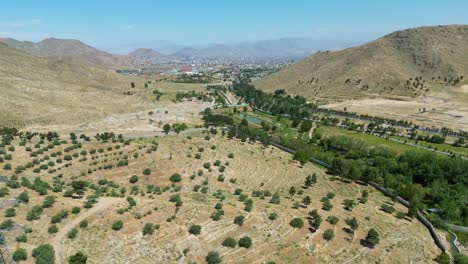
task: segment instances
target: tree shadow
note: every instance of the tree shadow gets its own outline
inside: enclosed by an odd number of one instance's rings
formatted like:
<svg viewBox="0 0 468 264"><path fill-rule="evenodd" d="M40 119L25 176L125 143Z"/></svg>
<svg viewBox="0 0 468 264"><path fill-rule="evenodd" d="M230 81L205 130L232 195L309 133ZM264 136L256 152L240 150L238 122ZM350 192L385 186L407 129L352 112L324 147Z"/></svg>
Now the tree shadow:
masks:
<svg viewBox="0 0 468 264"><path fill-rule="evenodd" d="M352 229L345 227L343 227L343 231L344 231L349 234L352 235L354 235L354 231Z"/></svg>
<svg viewBox="0 0 468 264"><path fill-rule="evenodd" d="M365 240L364 239L360 239L360 244L365 247L367 247L371 249L375 248L374 247L373 245L369 243Z"/></svg>

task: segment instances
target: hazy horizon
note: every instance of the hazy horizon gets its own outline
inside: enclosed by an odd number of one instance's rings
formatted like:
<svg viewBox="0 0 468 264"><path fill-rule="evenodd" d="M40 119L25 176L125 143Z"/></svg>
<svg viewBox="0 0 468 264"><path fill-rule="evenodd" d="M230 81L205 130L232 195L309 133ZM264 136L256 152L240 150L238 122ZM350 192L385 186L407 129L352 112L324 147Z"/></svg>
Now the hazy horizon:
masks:
<svg viewBox="0 0 468 264"><path fill-rule="evenodd" d="M346 46L350 43L360 43L367 42L397 30L428 25L468 24L468 1L406 1L378 2L366 0L348 2L338 1L317 2L313 1L294 1L294 3L281 1L257 1L253 3L243 0L234 3L209 0L193 2L189 1L167 2L142 0L130 2L113 1L111 6L106 2L87 1L73 2L49 1L45 2L27 1L3 3L0 12L0 37L32 41L39 41L48 37L77 39L97 48L114 53L127 53L137 48L153 48L165 53L172 52L184 46L201 47L216 44L234 44L286 38L291 39L309 39L329 45Z"/></svg>

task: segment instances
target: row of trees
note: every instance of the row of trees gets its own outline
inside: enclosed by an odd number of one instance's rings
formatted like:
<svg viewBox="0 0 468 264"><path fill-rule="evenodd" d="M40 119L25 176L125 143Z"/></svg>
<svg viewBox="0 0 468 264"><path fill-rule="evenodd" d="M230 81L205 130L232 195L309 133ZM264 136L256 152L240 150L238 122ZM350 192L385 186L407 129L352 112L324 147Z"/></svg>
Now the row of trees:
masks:
<svg viewBox="0 0 468 264"><path fill-rule="evenodd" d="M255 87L245 82L241 82L232 86L233 91L246 102L257 108L270 112L276 115L279 114L284 114L292 116L290 117L301 118L309 117L317 108L316 104L308 103L304 97L300 96L292 96L281 93L271 94L255 89Z"/></svg>

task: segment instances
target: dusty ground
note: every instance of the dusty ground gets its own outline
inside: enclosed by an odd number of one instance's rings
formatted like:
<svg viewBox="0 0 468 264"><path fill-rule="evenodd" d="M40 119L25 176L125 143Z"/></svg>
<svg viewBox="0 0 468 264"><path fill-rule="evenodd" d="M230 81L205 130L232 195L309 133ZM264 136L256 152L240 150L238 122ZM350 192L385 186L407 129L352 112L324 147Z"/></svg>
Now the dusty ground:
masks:
<svg viewBox="0 0 468 264"><path fill-rule="evenodd" d="M201 133L196 133L190 140L184 136L171 136L154 139L159 145L157 151L148 153L147 149L152 145L149 140L133 142L128 147L118 143L100 143L84 144L83 149L88 150L87 161L79 161L82 157L73 159L71 166L56 165L64 175L62 179L66 183L73 179L87 180L96 183L100 179L112 180L120 187L126 187L126 196L130 193L129 177L134 174L139 176L139 181L134 185L139 187L139 194L133 195L138 205L123 214L116 213L119 208L128 208L126 198L101 197L92 209L83 209L79 215L71 214L58 224L59 234L48 234L47 229L50 225L50 217L60 210L82 205L85 199L64 198L61 193L50 193L59 199L52 208L46 208L40 219L32 222L25 220L25 214L35 205L42 203L43 197L28 189L32 201L16 208L17 214L13 219L18 225L12 230L5 232L7 243L12 251L19 247L26 248L28 252L41 243L52 243L60 261L81 250L89 256L88 263L176 263L185 248L189 250L182 263L193 261L202 263L208 251L215 250L221 254L225 263L260 263L271 260L280 263L429 263L439 252L424 226L415 220L411 221L400 219L379 210L380 205L391 201L369 187L330 180L323 170L310 164L300 168L287 154L277 149L223 138L218 135L207 141ZM279 205L269 203L270 198L261 199L252 197L254 203L252 212L243 211L244 206L233 193L237 187L250 196L252 190L268 190L272 193L279 193L282 201ZM330 215L338 216L341 221L334 227L324 220L318 232L310 233L305 217L310 209L317 208L323 219ZM221 246L222 241L229 236L237 238L246 235L251 236L254 245L248 249L237 247L233 249ZM292 199L287 192L292 185L300 189L305 177L314 172L318 174L318 183ZM182 174L183 182L177 183L183 203L178 212L168 198L178 191L170 184L169 177L176 172ZM353 211L346 211L341 204L344 199L357 199L364 188L370 190L369 203L359 204ZM363 247L360 242L370 228L374 228L380 233L381 243L373 249ZM218 221L213 221L209 216L215 211L214 206L220 200L213 196L219 189L225 197L223 204L224 216ZM353 237L342 229L346 227L344 219L351 216L357 217L360 226ZM11 162L14 167L31 159L22 147L17 147ZM321 210L320 198L330 191L336 195L332 200L333 208L330 212ZM31 178L41 175L41 179L50 181L58 172L50 174L44 171L37 174L28 169L19 175ZM142 229L145 223L159 224L160 228L153 235L142 237ZM306 194L312 198L312 203L308 208L292 209L293 202L301 201ZM17 243L13 239L24 232L22 228L30 226L33 230L26 243ZM114 164L125 156L129 155L129 165L110 169L98 169L107 164ZM167 190L159 194L146 193L146 185L167 186ZM295 216L304 219L305 225L302 229L294 229L288 224ZM202 232L197 237L186 232L192 223L202 225ZM327 243L322 237L323 231L329 228L335 229L335 238ZM192 191L193 186L202 184L207 181L207 194ZM233 223L233 217L243 214L246 218L244 225L240 227ZM112 231L111 226L114 220L122 220L125 226L119 231ZM79 229L77 237L72 241L66 235L73 226ZM89 226L83 230L76 225L84 219L88 220ZM225 172L213 165L215 160L220 160L225 167ZM8 197L15 197L23 188L11 190ZM275 211L279 217L273 221L268 219L268 215ZM89 154L89 150L103 148L103 153ZM146 177L142 173L143 168L150 168L152 172ZM200 169L204 174L190 179L190 175L196 174ZM211 162L211 171L203 167L205 162ZM65 146L58 146L45 154L60 150ZM224 174L224 182L217 181L219 174ZM166 220L174 214L176 218L170 222ZM200 159L193 158L197 152L201 155ZM402 207L396 205L397 210L405 211ZM31 256L26 263L34 263ZM0 210L0 215L4 215L5 208ZM0 175L10 173L0 170ZM203 146L203 153L197 150ZM227 156L233 152L233 159ZM78 149L68 154L82 151ZM86 172L89 167L92 173Z"/></svg>
<svg viewBox="0 0 468 264"><path fill-rule="evenodd" d="M468 130L468 84L461 87L445 88L451 91L443 91L433 92L426 97L421 97L411 100L370 99L352 100L347 100L335 103L330 103L322 107L337 110L342 110L346 107L347 111L378 116L395 119L403 119L413 121L419 124L430 127L434 126L439 127L443 126L458 129ZM424 113L423 108L427 109Z"/></svg>
<svg viewBox="0 0 468 264"><path fill-rule="evenodd" d="M145 110L126 114L111 114L99 120L70 125L31 126L26 129L30 131L55 131L62 134L66 134L71 132L80 133L94 133L104 131L112 131L118 134L133 134L138 133L144 135L162 131L163 124L184 123L193 126L202 124L199 114L206 108L211 106L211 103L198 101L190 101L175 103L168 101L157 102L153 107L149 107Z"/></svg>

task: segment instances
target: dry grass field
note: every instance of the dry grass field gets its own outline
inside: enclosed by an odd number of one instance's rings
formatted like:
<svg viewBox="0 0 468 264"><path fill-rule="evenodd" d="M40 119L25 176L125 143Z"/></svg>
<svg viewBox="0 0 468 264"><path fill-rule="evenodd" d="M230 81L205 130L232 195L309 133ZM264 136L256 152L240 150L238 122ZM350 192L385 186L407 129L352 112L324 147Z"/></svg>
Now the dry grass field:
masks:
<svg viewBox="0 0 468 264"><path fill-rule="evenodd" d="M461 129L468 130L468 85L463 85L459 87L442 88L432 91L426 96L419 97L409 100L408 99L396 100L380 98L349 100L342 100L338 102L332 102L321 106L324 108L339 110L347 109L347 111L389 118L398 120L402 119L412 121L424 126L431 127L447 127L458 130Z"/></svg>
<svg viewBox="0 0 468 264"><path fill-rule="evenodd" d="M2 200L12 198L27 190L30 200L28 204L21 203L16 208L16 216L9 218L16 222L12 229L4 232L7 244L12 252L17 248L25 248L29 255L26 263L34 263L30 254L32 249L43 243L50 243L55 249L56 263L64 263L67 257L81 250L88 256L88 263L203 263L208 251L218 251L225 263L264 263L271 261L278 263L430 263L439 252L425 227L416 220L399 219L379 209L383 203L394 204L391 200L370 187L331 179L322 169L310 164L300 167L290 155L274 148L223 137L219 134L205 138L206 134L200 132L185 136L172 136L134 140L128 145L120 143L83 143L81 147L65 153L68 142L37 155L38 164L20 173L19 178L27 176L32 183L36 176L44 181L61 185L64 189L58 193L48 189L48 194L56 197L55 205L44 209L38 220L28 221L26 215L34 206L42 204L44 198L35 191L24 187L13 189ZM64 193L70 189L69 182L79 180L87 181L100 190L98 201L89 208L83 208L86 198L93 194L92 186L88 186L83 198L64 197ZM36 152L35 142L20 146L16 145L11 159L1 164L11 163L13 169L34 159L25 148L30 147ZM324 220L317 232L309 231L306 217L311 209L317 209ZM238 238L249 235L253 242L250 248L221 246L226 237ZM370 228L377 229L381 242L373 249L362 246L360 242ZM357 205L352 211L344 210L342 200L360 198L362 190L369 190L368 203ZM61 210L68 210L68 216L57 223L58 233L48 233L52 217ZM254 203L250 212L244 210L245 206L234 193L239 187ZM360 226L353 236L345 231L347 217L356 217ZM252 191L260 191L280 194L280 204L272 204L269 196L252 197ZM322 210L321 198L329 192L336 194L331 200L333 207L330 211ZM318 183L307 189L302 188L306 175L318 174ZM143 236L142 230L146 222L160 226L152 235ZM225 214L216 222L210 217L219 201ZM295 202L301 202L305 196L310 196L313 202L307 207L292 208ZM295 216L304 220L304 227L296 229L288 224ZM24 233L28 226L33 230L27 236L27 242L16 242L14 238ZM325 229L334 229L335 237L328 242L322 237ZM187 231L195 224L201 226L201 233L196 236ZM334 227L324 219L331 215L337 216L339 221ZM54 160L54 165L35 173L33 169ZM243 226L234 225L234 217L243 215L245 219ZM291 197L288 191L291 185L304 192ZM113 221L123 221L123 228L117 231L112 229ZM171 183L170 178L175 172L181 175L181 182ZM180 194L181 205L177 207L169 198ZM74 227L79 231L74 239L68 238L68 234ZM126 196L133 197L137 204L130 208ZM0 208L1 219L8 219L4 216L8 207ZM82 210L74 215L70 210L77 205ZM137 183L128 183L133 174L138 176ZM0 175L10 175L12 171L0 169ZM79 227L81 220L88 220L88 227ZM116 167L121 160L128 160L128 165ZM275 220L268 219L271 213L278 214ZM152 170L147 176L142 173L145 168ZM72 161L65 161L66 155L72 155ZM407 211L399 205L394 206L399 211ZM49 169L57 170L48 174ZM57 159L65 159L59 164Z"/></svg>

